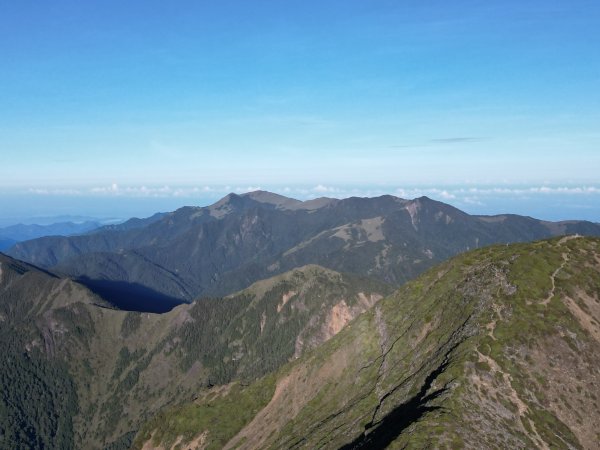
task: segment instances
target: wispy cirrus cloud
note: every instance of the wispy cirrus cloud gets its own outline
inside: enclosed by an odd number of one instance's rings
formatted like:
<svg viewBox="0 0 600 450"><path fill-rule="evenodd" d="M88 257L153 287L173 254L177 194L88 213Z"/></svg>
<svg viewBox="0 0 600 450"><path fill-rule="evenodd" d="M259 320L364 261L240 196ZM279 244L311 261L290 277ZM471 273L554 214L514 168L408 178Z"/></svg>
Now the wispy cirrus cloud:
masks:
<svg viewBox="0 0 600 450"><path fill-rule="evenodd" d="M389 146L389 148L401 149L412 148L434 148L440 145L446 145L467 144L480 142L488 139L484 137L470 136L451 136L449 137L434 138L426 141L419 141L412 143L408 143L393 145Z"/></svg>
<svg viewBox="0 0 600 450"><path fill-rule="evenodd" d="M454 144L465 143L478 142L483 140L485 138L479 137L473 137L467 136L465 137L448 137L432 139L430 141L431 143L440 144Z"/></svg>

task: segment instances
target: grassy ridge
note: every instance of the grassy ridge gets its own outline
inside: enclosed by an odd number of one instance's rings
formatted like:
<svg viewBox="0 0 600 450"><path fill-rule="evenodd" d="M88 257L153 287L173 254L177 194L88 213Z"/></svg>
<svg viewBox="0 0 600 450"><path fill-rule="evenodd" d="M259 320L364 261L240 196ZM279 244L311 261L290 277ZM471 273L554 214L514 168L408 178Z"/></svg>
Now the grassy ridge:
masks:
<svg viewBox="0 0 600 450"><path fill-rule="evenodd" d="M215 394L210 391L204 393L200 406L196 403L191 403L162 412L155 417L134 442L134 447L139 446L139 442L144 442L148 440L157 444L172 446L179 440L183 442L190 442L198 435L197 430L210 429L210 439L206 449L211 450L220 449L267 404L273 395L275 386L273 376L266 376L259 382L255 383L248 387L242 386L237 382L226 386L227 396L219 395L224 390L217 388ZM229 420L222 420L225 416Z"/></svg>
<svg viewBox="0 0 600 450"><path fill-rule="evenodd" d="M7 361L0 369L0 436L1 448L128 448L140 424L154 416L159 410L190 401L199 391L211 385L229 383L236 379L253 380L280 366L295 356L299 334L314 345L331 336L323 333L328 315L335 304L347 304L347 313L356 315L367 307L364 298L375 298L390 291L385 284L338 273L315 266L306 267L261 282L228 298L202 299L190 305L183 305L166 314L126 312L112 309L83 287L12 259L0 257L0 348Z"/></svg>
<svg viewBox="0 0 600 450"><path fill-rule="evenodd" d="M274 375L275 393L267 403L256 400L251 409L261 411L251 420L236 423L237 432L226 445L233 448L593 448L600 439L597 429L600 407L596 393L600 387L598 355L600 351L600 240L590 238L556 239L528 244L490 247L468 253L434 268L360 316L333 339L282 368ZM213 427L204 420L191 420L182 428L169 428L168 423L177 423L186 406L165 412L160 433L150 421L136 440L137 449L152 435L155 444L202 437L206 445L215 445ZM194 417L203 417L211 407L201 398L193 405ZM220 391L218 401L226 404L245 394ZM224 410L220 420L226 422L234 418ZM245 389L254 389L266 380Z"/></svg>

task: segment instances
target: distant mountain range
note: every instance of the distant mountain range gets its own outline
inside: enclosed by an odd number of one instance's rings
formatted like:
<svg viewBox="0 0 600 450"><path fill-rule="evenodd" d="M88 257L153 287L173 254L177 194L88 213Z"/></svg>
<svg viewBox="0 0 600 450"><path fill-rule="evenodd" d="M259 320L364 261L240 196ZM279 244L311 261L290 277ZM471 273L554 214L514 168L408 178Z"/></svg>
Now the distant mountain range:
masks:
<svg viewBox="0 0 600 450"><path fill-rule="evenodd" d="M201 296L222 296L242 289L257 281L310 263L338 271L372 277L397 287L436 264L462 252L496 243L523 242L565 234L600 235L600 225L583 221L549 222L516 215L472 216L446 204L424 197L408 200L387 195L375 198L351 198L345 199L321 198L303 202L272 193L257 191L242 195L230 194L209 207L185 207L171 213L99 229L85 235L66 237L46 237L16 244L7 252L15 258L74 277L115 304L125 308L152 311L168 310L176 304L190 301Z"/></svg>
<svg viewBox="0 0 600 450"><path fill-rule="evenodd" d="M126 221L114 219L90 220L74 222L70 221L64 222L32 224L28 223L21 223L0 228L0 251L6 251L16 243L48 236L71 236L85 234L97 231L104 231L127 230L142 227L151 223L157 220L165 214L157 213L152 216L144 219L132 218Z"/></svg>
<svg viewBox="0 0 600 450"><path fill-rule="evenodd" d="M123 219L112 217L96 217L80 215L55 215L53 216L44 216L14 217L6 216L0 217L0 228L3 228L17 224L30 225L41 225L43 226L69 222L77 224L88 222L96 222L104 225L122 223Z"/></svg>
<svg viewBox="0 0 600 450"><path fill-rule="evenodd" d="M56 235L63 236L68 236L87 233L102 226L100 222L90 221L80 223L70 222L60 222L47 225L29 224L18 224L0 228L0 251L4 251L18 242L34 239L45 236L52 236Z"/></svg>

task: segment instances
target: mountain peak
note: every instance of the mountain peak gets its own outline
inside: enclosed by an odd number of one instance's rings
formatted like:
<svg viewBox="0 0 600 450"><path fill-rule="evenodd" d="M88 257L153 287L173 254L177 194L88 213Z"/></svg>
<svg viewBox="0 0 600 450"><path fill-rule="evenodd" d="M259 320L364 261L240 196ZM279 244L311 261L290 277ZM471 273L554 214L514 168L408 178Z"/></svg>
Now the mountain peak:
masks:
<svg viewBox="0 0 600 450"><path fill-rule="evenodd" d="M268 191L260 190L250 192L239 195L230 194L220 201L229 200L230 196L235 196L239 198L250 199L256 202L274 206L275 208L285 210L315 210L339 201L338 199L326 197L321 197L303 201Z"/></svg>
<svg viewBox="0 0 600 450"><path fill-rule="evenodd" d="M261 190L257 190L240 195L243 197L251 199L258 202L263 203L270 204L283 209L287 209L303 202L299 200L291 198L278 194L267 191Z"/></svg>
<svg viewBox="0 0 600 450"><path fill-rule="evenodd" d="M221 218L225 216L231 212L236 206L240 205L243 201L242 197L234 193L230 193L225 196L216 202L205 208L209 211L210 215L216 218Z"/></svg>

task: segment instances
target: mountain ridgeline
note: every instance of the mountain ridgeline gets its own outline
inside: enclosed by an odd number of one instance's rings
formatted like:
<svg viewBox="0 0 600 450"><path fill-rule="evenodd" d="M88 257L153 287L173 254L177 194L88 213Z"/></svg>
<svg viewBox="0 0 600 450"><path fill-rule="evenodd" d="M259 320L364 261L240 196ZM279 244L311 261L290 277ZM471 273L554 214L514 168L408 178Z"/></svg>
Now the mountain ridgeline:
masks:
<svg viewBox="0 0 600 450"><path fill-rule="evenodd" d="M208 208L188 208L100 228L81 236L41 238L17 244L0 258L0 448L64 449L271 448L381 449L386 448L597 448L600 411L600 239L581 235L600 235L600 225L583 221L549 222L514 215L473 216L424 197L407 201L396 197L296 200L261 191L239 196L231 194Z"/></svg>
<svg viewBox="0 0 600 450"><path fill-rule="evenodd" d="M29 240L45 236L59 235L62 236L68 236L87 233L100 227L100 223L92 221L86 221L81 223L67 222L59 222L47 225L29 224L18 224L0 228L0 251L4 251L21 241Z"/></svg>
<svg viewBox="0 0 600 450"><path fill-rule="evenodd" d="M317 266L306 266L257 283L227 298L205 298L188 305L182 305L165 314L153 314L116 310L84 286L0 254L0 350L4 358L0 368L0 449L25 448L128 448L140 425L164 407L189 401L209 386L226 384L236 380L250 382L328 340L353 319L391 292L391 288L383 283L351 275L345 275Z"/></svg>
<svg viewBox="0 0 600 450"><path fill-rule="evenodd" d="M526 244L494 246L466 253L436 267L373 306L326 343L249 385L236 382L201 392L195 401L168 408L149 421L136 436L133 448L272 449L423 449L427 448L596 449L600 440L600 361L600 239L569 237Z"/></svg>
<svg viewBox="0 0 600 450"><path fill-rule="evenodd" d="M600 225L584 221L547 222L517 215L471 216L449 205L423 197L409 201L389 195L375 198L350 198L342 200L323 198L303 202L263 191L241 195L231 194L209 207L184 207L174 212L118 226L105 227L83 236L42 238L20 243L11 248L8 253L18 259L71 276L123 309L160 312L202 296L223 296L242 289L259 280L309 264L316 264L336 271L372 277L398 287L436 264L462 252L496 243L523 242L566 234L600 235Z"/></svg>

